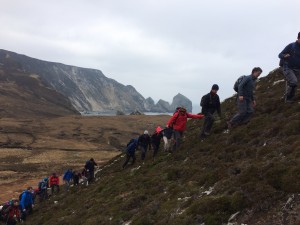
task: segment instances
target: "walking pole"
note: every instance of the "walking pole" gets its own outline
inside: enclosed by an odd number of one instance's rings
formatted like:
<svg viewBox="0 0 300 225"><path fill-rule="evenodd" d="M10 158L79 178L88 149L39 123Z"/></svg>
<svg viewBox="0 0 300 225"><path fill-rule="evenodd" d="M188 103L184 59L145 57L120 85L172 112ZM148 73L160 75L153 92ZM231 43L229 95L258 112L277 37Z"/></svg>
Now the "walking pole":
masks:
<svg viewBox="0 0 300 225"><path fill-rule="evenodd" d="M287 100L287 96L288 84L287 79L285 82L285 89L284 100L285 104Z"/></svg>

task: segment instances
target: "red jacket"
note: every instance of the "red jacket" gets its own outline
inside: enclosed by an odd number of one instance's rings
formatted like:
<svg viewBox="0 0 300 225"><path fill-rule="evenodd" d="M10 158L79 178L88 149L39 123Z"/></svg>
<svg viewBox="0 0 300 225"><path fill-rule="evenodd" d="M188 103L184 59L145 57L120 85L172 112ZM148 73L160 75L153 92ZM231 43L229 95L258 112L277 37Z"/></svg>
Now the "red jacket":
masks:
<svg viewBox="0 0 300 225"><path fill-rule="evenodd" d="M187 118L201 119L205 116L203 115L198 115L187 113L186 113L183 115L179 112L176 112L171 118L168 122L167 125L169 127L173 125L173 129L178 131L182 132L186 130L186 126ZM177 114L179 113L179 115Z"/></svg>
<svg viewBox="0 0 300 225"><path fill-rule="evenodd" d="M19 207L14 205L15 206L10 206L9 211L8 219L9 217L9 219L13 219L15 215L17 219L20 219L20 214Z"/></svg>
<svg viewBox="0 0 300 225"><path fill-rule="evenodd" d="M59 185L59 177L57 176L51 176L50 179L50 186L55 185Z"/></svg>

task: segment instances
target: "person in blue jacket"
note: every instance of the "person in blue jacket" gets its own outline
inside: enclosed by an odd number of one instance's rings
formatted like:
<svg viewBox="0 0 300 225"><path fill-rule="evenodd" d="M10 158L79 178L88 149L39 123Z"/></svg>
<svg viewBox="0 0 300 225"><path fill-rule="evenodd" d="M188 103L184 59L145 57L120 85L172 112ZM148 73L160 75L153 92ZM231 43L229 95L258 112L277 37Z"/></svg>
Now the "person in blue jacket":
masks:
<svg viewBox="0 0 300 225"><path fill-rule="evenodd" d="M34 205L32 191L32 187L28 187L22 194L20 200L20 205L19 205L21 212L21 219L24 220L26 219L26 216L32 212L32 209Z"/></svg>
<svg viewBox="0 0 300 225"><path fill-rule="evenodd" d="M63 180L65 184L65 190L68 191L69 191L70 183L73 178L73 173L72 169L69 169L64 173Z"/></svg>
<svg viewBox="0 0 300 225"><path fill-rule="evenodd" d="M296 41L288 45L280 52L278 57L282 60L280 60L280 65L283 69L283 73L287 82L288 87L287 87L285 95L285 99L287 103L292 103L294 100L294 98L297 88L300 77L300 33L299 31L298 36Z"/></svg>
<svg viewBox="0 0 300 225"><path fill-rule="evenodd" d="M125 168L128 163L131 157L132 159L132 165L134 164L136 159L135 154L135 152L138 146L138 138L137 138L130 140L131 141L127 144L126 153L126 160L123 165L123 169Z"/></svg>

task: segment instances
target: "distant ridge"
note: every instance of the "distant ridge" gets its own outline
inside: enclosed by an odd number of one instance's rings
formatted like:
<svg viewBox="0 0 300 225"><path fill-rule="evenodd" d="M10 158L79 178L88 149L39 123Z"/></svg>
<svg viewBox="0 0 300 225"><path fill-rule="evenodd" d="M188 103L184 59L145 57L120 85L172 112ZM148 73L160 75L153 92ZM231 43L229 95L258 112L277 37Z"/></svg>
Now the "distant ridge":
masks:
<svg viewBox="0 0 300 225"><path fill-rule="evenodd" d="M60 63L49 62L32 58L27 56L4 50L0 50L0 66L8 71L13 70L21 71L25 74L35 74L47 88L51 88L60 93L68 99L76 110L81 112L86 111L113 112L119 111L130 112L137 110L145 112L149 111L162 112L173 112L173 103L168 107L161 107L161 105L145 99L133 86L129 85L126 86L112 79L108 78L99 70L76 67L77 66L71 66Z"/></svg>

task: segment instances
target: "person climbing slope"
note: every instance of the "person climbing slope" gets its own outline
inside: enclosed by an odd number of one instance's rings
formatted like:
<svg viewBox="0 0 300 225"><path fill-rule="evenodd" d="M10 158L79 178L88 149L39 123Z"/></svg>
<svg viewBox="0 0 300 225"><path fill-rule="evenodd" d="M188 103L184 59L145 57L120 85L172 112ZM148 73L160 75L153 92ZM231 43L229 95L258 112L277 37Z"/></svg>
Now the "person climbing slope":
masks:
<svg viewBox="0 0 300 225"><path fill-rule="evenodd" d="M160 144L161 140L163 136L162 132L162 128L159 126L158 126L155 131L151 136L151 144L153 151L153 161L154 159L157 154Z"/></svg>
<svg viewBox="0 0 300 225"><path fill-rule="evenodd" d="M189 118L200 119L204 118L204 115L201 114L197 115L188 113L184 107L180 107L177 112L175 112L173 116L170 119L167 124L167 128L168 127L172 128L174 133L173 132L175 143L173 147L172 151L174 151L180 147L183 135L183 133L186 129L186 125L188 117Z"/></svg>
<svg viewBox="0 0 300 225"><path fill-rule="evenodd" d="M129 143L127 144L126 149L126 159L122 167L124 168L122 169L124 169L132 157L132 161L131 165L133 165L134 164L136 159L135 154L135 152L138 146L138 138L134 138L136 139L131 139Z"/></svg>
<svg viewBox="0 0 300 225"><path fill-rule="evenodd" d="M139 136L138 140L138 144L141 148L141 157L142 161L145 159L148 148L150 151L151 147L151 140L149 134L147 130L146 130L143 132L145 133L140 136Z"/></svg>
<svg viewBox="0 0 300 225"><path fill-rule="evenodd" d="M219 97L217 93L219 89L219 86L216 84L215 83L212 87L210 92L202 97L200 105L202 108L202 115L203 113L205 117L203 126L200 136L201 139L204 138L210 134L210 131L215 120L214 115L214 114L216 110L220 118L221 116L221 108L220 101Z"/></svg>

